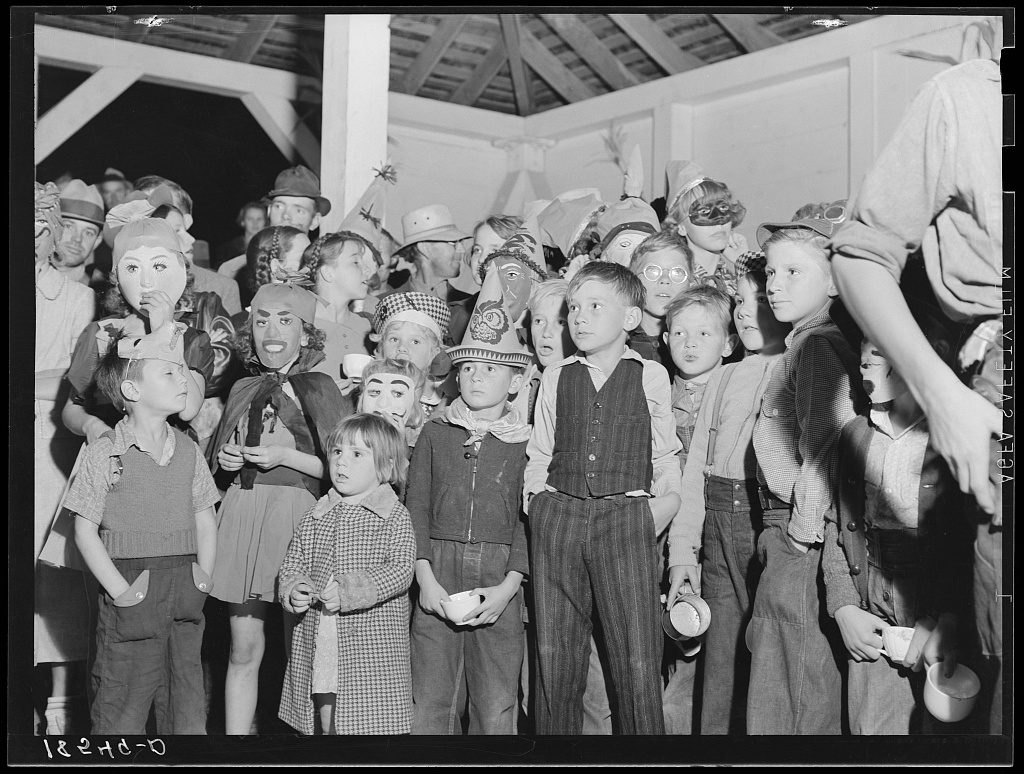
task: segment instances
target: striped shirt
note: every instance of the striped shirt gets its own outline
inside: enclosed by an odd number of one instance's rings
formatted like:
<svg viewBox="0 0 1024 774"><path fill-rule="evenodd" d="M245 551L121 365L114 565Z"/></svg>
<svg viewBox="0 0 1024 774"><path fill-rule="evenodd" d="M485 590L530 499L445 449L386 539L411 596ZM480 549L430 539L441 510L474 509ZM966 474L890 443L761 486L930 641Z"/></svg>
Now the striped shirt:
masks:
<svg viewBox="0 0 1024 774"><path fill-rule="evenodd" d="M830 302L815 316L794 328L786 338L787 350L781 357L766 388L760 412L754 427L753 442L758 462L772 495L793 505L788 531L793 539L808 543L822 542L825 516L831 505L836 459L836 442L844 425L855 416L854 394L849 373L857 371L858 358L829 317Z"/></svg>

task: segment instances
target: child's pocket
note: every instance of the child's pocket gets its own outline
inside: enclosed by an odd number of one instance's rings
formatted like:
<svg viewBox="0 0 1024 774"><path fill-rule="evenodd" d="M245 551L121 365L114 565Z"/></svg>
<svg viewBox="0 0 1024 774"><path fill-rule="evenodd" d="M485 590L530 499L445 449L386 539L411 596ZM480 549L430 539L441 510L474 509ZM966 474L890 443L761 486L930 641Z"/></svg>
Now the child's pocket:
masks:
<svg viewBox="0 0 1024 774"><path fill-rule="evenodd" d="M132 582L128 589L112 601L114 610L116 642L126 642L144 640L157 636L158 618L155 603L151 601L150 586L150 570L143 570Z"/></svg>
<svg viewBox="0 0 1024 774"><path fill-rule="evenodd" d="M180 603L177 607L175 618L178 621L200 622L203 618L203 611L207 597L213 586L212 578L195 562L191 562L188 574L182 573L180 577L184 587L180 596Z"/></svg>

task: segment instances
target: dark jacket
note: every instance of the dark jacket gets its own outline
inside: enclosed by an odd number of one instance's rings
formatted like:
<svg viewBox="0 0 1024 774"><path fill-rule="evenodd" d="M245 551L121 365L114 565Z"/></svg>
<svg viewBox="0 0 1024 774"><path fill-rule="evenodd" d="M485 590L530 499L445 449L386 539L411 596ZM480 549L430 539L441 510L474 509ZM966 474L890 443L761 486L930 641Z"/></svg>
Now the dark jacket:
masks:
<svg viewBox="0 0 1024 774"><path fill-rule="evenodd" d="M465 543L487 542L509 545L511 549L505 572L513 571L528 574L527 543L522 521L522 492L527 442L505 443L487 432L476 451L473 445L463 446L470 436L464 428L450 424L442 418L436 418L424 426L412 454L405 503L411 515L417 542L417 559L432 559L430 539L450 540Z"/></svg>

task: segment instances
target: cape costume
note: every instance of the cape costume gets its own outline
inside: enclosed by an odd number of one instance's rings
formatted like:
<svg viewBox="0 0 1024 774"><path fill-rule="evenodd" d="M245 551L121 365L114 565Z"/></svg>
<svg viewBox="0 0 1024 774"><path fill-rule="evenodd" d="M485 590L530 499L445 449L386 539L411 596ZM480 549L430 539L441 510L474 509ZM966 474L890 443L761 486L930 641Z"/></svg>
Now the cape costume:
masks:
<svg viewBox="0 0 1024 774"><path fill-rule="evenodd" d="M248 432L243 445L258 445L264 409L269 403L295 439L296 450L326 459L327 438L340 420L355 411L351 398L342 396L334 380L326 374L308 371L325 357L321 351L304 348L287 374L266 369L258 360L253 359L246 365L257 374L239 379L232 388L212 444L208 447L207 460L213 474L219 469L217 455L221 447L230 440L242 416L248 417ZM251 489L260 469L247 462L238 472L242 488ZM303 483L315 499L322 494L322 481L302 474ZM286 381L291 385L299 401L299 406L281 389ZM252 441L254 428L257 433Z"/></svg>

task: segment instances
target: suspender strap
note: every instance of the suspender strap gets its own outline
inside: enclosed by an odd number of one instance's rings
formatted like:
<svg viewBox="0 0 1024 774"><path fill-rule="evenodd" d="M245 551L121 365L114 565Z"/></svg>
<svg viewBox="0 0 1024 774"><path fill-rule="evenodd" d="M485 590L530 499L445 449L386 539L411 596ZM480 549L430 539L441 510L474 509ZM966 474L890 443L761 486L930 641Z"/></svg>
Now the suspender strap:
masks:
<svg viewBox="0 0 1024 774"><path fill-rule="evenodd" d="M709 429L709 438L704 472L706 477L711 475L717 439L718 427L721 420L721 409L727 386L735 370L735 367L727 367L724 373L717 392L711 418L711 425Z"/></svg>

